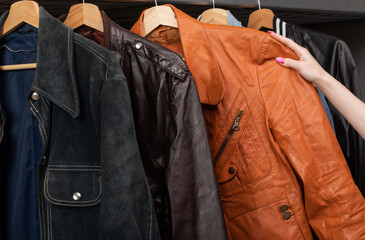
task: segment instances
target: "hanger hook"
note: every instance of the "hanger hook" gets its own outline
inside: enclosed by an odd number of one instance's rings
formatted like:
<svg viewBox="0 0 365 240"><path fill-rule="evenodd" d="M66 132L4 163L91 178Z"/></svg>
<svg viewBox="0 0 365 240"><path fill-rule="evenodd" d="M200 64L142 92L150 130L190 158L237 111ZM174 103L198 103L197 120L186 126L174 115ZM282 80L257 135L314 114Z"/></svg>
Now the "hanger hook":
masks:
<svg viewBox="0 0 365 240"><path fill-rule="evenodd" d="M212 0L213 6L213 10L215 7L215 0Z"/></svg>
<svg viewBox="0 0 365 240"><path fill-rule="evenodd" d="M158 0L155 0L155 2L156 8L158 6L157 1Z"/></svg>
<svg viewBox="0 0 365 240"><path fill-rule="evenodd" d="M261 1L259 0L258 1L259 10L261 10Z"/></svg>

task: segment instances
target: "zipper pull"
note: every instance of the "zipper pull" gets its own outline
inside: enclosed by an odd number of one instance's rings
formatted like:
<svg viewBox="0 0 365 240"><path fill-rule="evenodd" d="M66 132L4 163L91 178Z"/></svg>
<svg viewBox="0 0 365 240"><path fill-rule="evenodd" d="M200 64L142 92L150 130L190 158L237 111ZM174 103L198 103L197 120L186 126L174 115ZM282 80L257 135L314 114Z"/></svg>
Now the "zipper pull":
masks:
<svg viewBox="0 0 365 240"><path fill-rule="evenodd" d="M240 130L239 125L240 120L243 114L243 111L241 110L240 109L234 121L234 123L232 127L232 128L234 131L238 131Z"/></svg>

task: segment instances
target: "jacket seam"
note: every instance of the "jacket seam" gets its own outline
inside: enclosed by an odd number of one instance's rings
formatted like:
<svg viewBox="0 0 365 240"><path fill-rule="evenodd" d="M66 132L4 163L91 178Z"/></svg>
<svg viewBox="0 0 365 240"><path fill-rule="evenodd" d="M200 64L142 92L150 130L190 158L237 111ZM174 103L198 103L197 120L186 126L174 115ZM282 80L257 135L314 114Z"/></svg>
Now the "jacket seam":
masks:
<svg viewBox="0 0 365 240"><path fill-rule="evenodd" d="M77 202L65 200L59 200L52 197L48 190L49 174L50 171L47 171L46 175L45 184L44 188L45 196L50 202L64 206L93 206L100 202L101 190L101 181L100 176L98 181L99 183L99 193L97 197L95 199L87 201L79 201Z"/></svg>
<svg viewBox="0 0 365 240"><path fill-rule="evenodd" d="M107 61L101 56L96 52L87 46L75 39L75 43L79 45L90 52L91 53L104 63L106 65L107 65Z"/></svg>
<svg viewBox="0 0 365 240"><path fill-rule="evenodd" d="M82 47L89 52L99 59L99 60L103 62L105 67L106 71L104 74L105 80L108 80L109 78L109 74L108 76L109 70L107 60L105 59L92 49L75 39L75 43Z"/></svg>
<svg viewBox="0 0 365 240"><path fill-rule="evenodd" d="M175 73L174 73L168 69L161 66L157 63L153 61L148 57L144 54L140 53L140 51L133 51L140 56L144 57L146 59L154 65L158 67L166 72L171 73L169 74L173 75L182 81L182 82L185 81L186 77L192 74L188 71L184 71L185 75L186 76L179 76ZM168 59L165 57L166 60L171 62L176 63L174 62L169 59Z"/></svg>
<svg viewBox="0 0 365 240"><path fill-rule="evenodd" d="M298 214L297 213L301 211L297 209L294 203L293 205L292 202L289 198L286 191L284 191L284 193L288 202L288 203L291 207L294 213L293 216L303 237L303 239L305 239L304 230L303 228L302 230L302 225L298 223L300 223L300 222L297 217ZM304 211L305 213L305 210Z"/></svg>
<svg viewBox="0 0 365 240"><path fill-rule="evenodd" d="M167 57L163 54L154 50L150 47L148 46L149 42L147 42L145 38L140 38L140 36L139 36L135 38L133 42L142 42L144 46L155 54L159 56L161 56L168 60L168 61L172 62L180 67L185 73L187 67L180 63L174 60ZM179 56L179 55L172 51L171 51L174 55L180 59L184 63L186 62L180 58L182 57ZM127 42L132 43L132 41L128 40L124 40ZM161 46L156 44L158 48L159 47L160 48ZM163 50L166 51L165 49L167 48L163 47ZM126 33L123 33L123 37L124 35ZM148 41L150 41L149 39Z"/></svg>
<svg viewBox="0 0 365 240"><path fill-rule="evenodd" d="M64 104L63 104L60 102L55 98L50 95L46 92L39 88L35 86L33 88L39 92L39 93L43 94L53 101L54 102L65 108L70 111L73 115L76 115L76 111L75 111L68 106Z"/></svg>
<svg viewBox="0 0 365 240"><path fill-rule="evenodd" d="M256 69L256 73L257 81L259 88L260 95L265 109L266 115L267 113L269 124L270 129L272 125L271 118L269 111L266 105L265 99L262 92L260 77L260 69L259 71L260 66L263 62L263 57L265 54L267 50L267 44L268 34L267 34L264 39L261 45L260 50L258 57L258 63Z"/></svg>
<svg viewBox="0 0 365 240"><path fill-rule="evenodd" d="M224 93L224 86L222 73L221 69L217 60L218 59L215 54L211 45L211 43L208 36L207 35L205 28L202 25L202 30L206 39L207 39L207 44L208 42L209 49L212 54L214 58L213 58L219 72L219 76L222 83L223 91L223 95Z"/></svg>
<svg viewBox="0 0 365 240"><path fill-rule="evenodd" d="M268 206L274 203L279 202L283 200L287 200L287 198L282 198L280 199L276 199L278 200L271 201L267 203L266 204L259 207L257 207L248 211L244 212L232 217L230 215L229 218L229 222L230 222L234 219L238 217L246 214L257 210Z"/></svg>
<svg viewBox="0 0 365 240"><path fill-rule="evenodd" d="M100 170L101 166L97 165L48 165L48 168L59 167L76 167L89 168L99 168ZM51 170L58 170L58 168L54 169ZM82 169L77 169L80 170ZM90 169L92 170L94 169Z"/></svg>

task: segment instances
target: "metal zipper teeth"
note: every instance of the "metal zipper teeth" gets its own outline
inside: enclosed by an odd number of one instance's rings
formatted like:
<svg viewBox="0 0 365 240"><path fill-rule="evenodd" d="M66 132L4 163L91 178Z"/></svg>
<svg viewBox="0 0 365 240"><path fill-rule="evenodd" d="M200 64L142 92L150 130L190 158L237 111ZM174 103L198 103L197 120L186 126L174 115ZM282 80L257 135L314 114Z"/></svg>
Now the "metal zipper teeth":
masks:
<svg viewBox="0 0 365 240"><path fill-rule="evenodd" d="M0 132L1 130L0 135L0 145L2 142L4 133L5 129L4 130L5 124L5 118L2 114L0 117Z"/></svg>
<svg viewBox="0 0 365 240"><path fill-rule="evenodd" d="M214 159L214 166L216 165L225 149L230 139L235 131L239 131L240 130L239 125L239 123L244 112L241 110L239 110L231 127L226 136L226 137L223 142L215 158Z"/></svg>

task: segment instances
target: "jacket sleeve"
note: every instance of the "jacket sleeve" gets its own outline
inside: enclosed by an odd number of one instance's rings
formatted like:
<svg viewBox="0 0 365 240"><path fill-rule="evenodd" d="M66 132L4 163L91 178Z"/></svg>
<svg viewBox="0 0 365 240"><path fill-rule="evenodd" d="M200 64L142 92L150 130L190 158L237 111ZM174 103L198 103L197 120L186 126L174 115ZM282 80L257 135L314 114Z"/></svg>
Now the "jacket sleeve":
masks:
<svg viewBox="0 0 365 240"><path fill-rule="evenodd" d="M340 82L354 94L354 95L363 100L361 93L360 82L354 59L349 48L345 42L332 36L307 29L304 28L292 27L293 33L292 39L302 46L308 49L309 51L325 70ZM329 101L328 104L333 120L336 131L336 135L355 182L363 194L365 194L365 178L362 176L365 171L365 142L357 132L334 106ZM303 41L307 39L311 39L314 41Z"/></svg>
<svg viewBox="0 0 365 240"><path fill-rule="evenodd" d="M156 215L139 151L137 143L128 88L127 84L124 78L115 78L106 80L103 86L100 101L100 109L101 155L102 177L101 181L102 199L100 204L101 228L101 233L102 239L160 239Z"/></svg>
<svg viewBox="0 0 365 240"><path fill-rule="evenodd" d="M263 43L259 58L258 79L269 118L270 126L274 138L285 155L289 165L295 172L302 185L306 214L311 226L320 239L359 239L365 237L365 201L354 182L338 143L316 93L311 84L307 82L294 70L280 66L274 59L279 56L297 58L292 52L268 36Z"/></svg>
<svg viewBox="0 0 365 240"><path fill-rule="evenodd" d="M203 240L210 239L227 239L226 234L225 225L218 192L217 185L213 169L208 139L200 102L193 77L190 75L182 81L176 79L171 88L172 97L170 103L170 120L168 124L168 134L170 148L168 165L165 169L165 173L171 206L172 232L172 239L199 239Z"/></svg>

